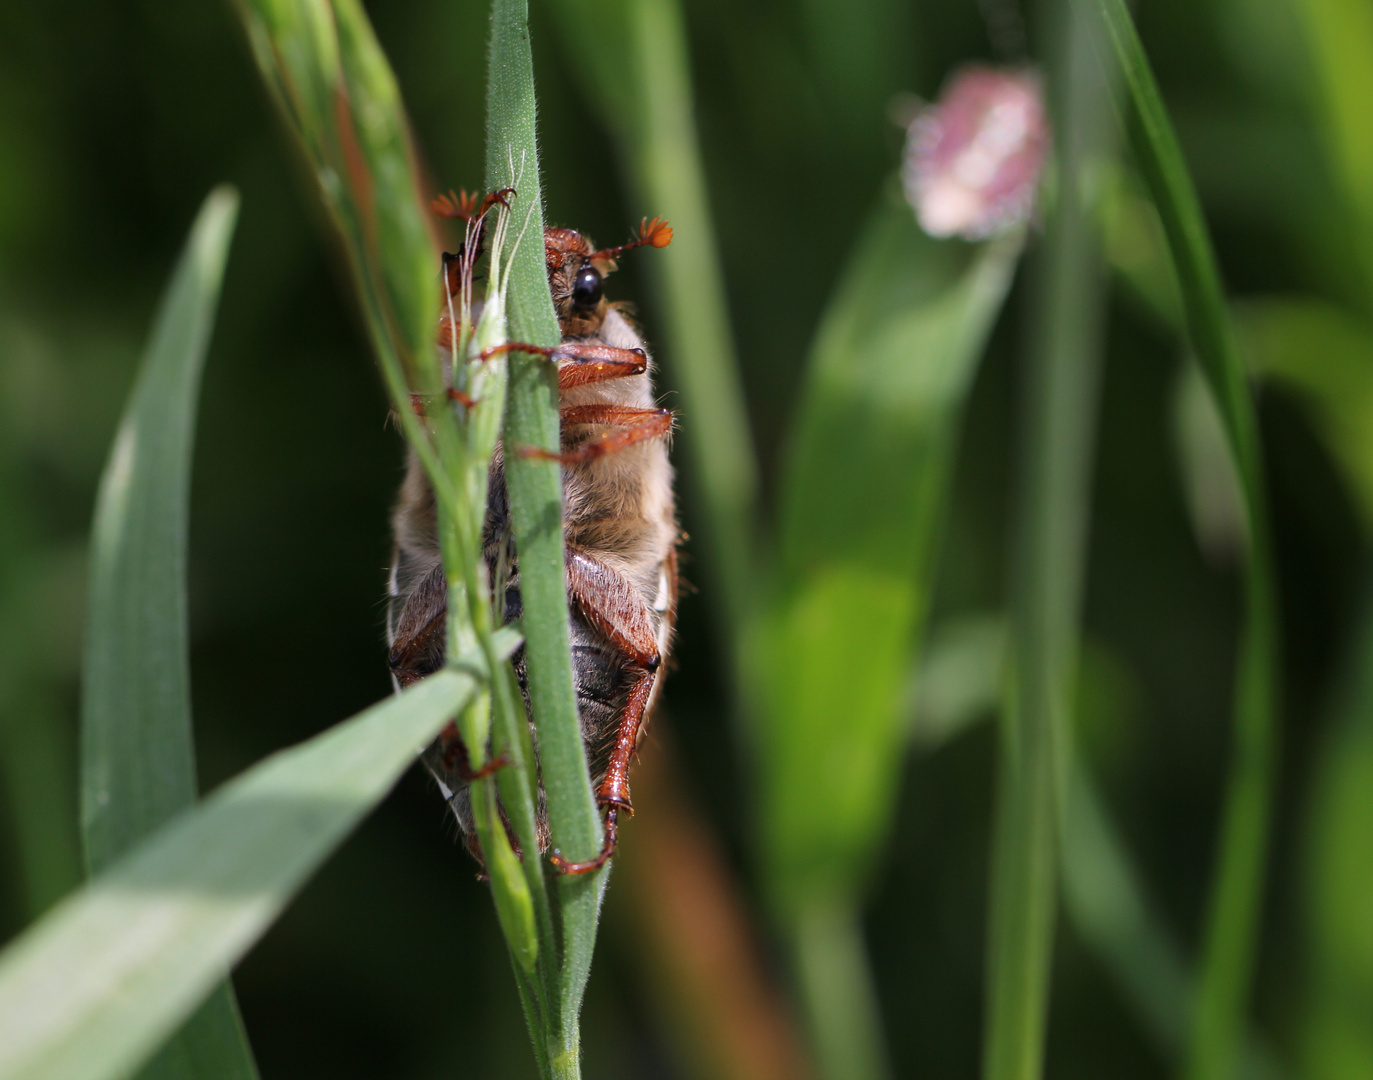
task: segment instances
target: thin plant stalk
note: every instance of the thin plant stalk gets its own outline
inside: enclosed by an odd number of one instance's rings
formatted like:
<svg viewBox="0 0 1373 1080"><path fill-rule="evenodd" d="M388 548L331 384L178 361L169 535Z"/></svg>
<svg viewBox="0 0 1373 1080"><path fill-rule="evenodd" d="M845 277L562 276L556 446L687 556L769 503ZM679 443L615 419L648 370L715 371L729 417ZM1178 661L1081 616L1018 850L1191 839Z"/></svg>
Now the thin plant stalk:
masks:
<svg viewBox="0 0 1373 1080"><path fill-rule="evenodd" d="M488 761L488 743L513 763L473 786L473 810L500 922L509 943L541 1070L546 1077L577 1074L577 1017L591 955L602 876L555 878L539 859L534 807L542 778L553 843L578 862L594 855L602 842L573 695L562 550L560 469L555 462L527 459L520 448L558 449L557 389L553 364L521 355L489 355L509 339L551 346L560 338L544 271L542 210L534 134L535 108L525 4L497 1L493 8L487 173L491 189L515 188L488 235L492 258L481 318L473 331L470 281L448 313L454 338L448 373L434 344L438 259L396 82L358 0L239 0L257 60L310 166L341 238L398 422L433 486L449 596L447 633L450 664L476 651L494 677L479 687L456 720L475 767ZM481 549L489 464L504 422L508 489L520 570L530 700L540 733L537 770L522 696L493 653L493 628L504 618L504 583L489 581ZM517 860L496 805L500 803L526 856ZM447 395L449 378L475 405L457 405ZM412 406L414 392L424 404L421 417Z"/></svg>
<svg viewBox="0 0 1373 1080"><path fill-rule="evenodd" d="M1090 210L1089 171L1098 150L1104 95L1083 23L1065 4L1054 8L1057 36L1047 78L1057 146L1057 183L1039 267L1036 318L1028 359L1020 451L1023 463L1012 613L1011 691L1002 719L1002 745L994 835L983 1080L1033 1080L1042 1075L1056 913L1057 825L1073 700L1100 367L1102 316L1102 257Z"/></svg>
<svg viewBox="0 0 1373 1080"><path fill-rule="evenodd" d="M829 1080L883 1080L891 1075L880 1018L881 1013L863 936L861 912L848 898L832 903L817 902L807 906L788 929L800 996L804 1005L818 1075Z"/></svg>
<svg viewBox="0 0 1373 1080"><path fill-rule="evenodd" d="M644 206L670 216L676 226L673 244L650 268L661 294L668 357L690 422L684 425L684 438L694 463L704 515L708 571L715 579L716 606L724 611L735 642L752 610L757 564L754 518L758 501L758 472L724 291L725 278L716 245L694 115L684 16L677 0L642 0L627 6L630 52L641 109L627 147L637 188Z"/></svg>
<svg viewBox="0 0 1373 1080"><path fill-rule="evenodd" d="M569 860L593 858L602 843L602 828L591 788L572 676L562 525L562 477L558 461L521 454L528 447L554 453L561 447L556 367L542 358L514 353L509 362L509 385L504 434L506 476L520 575L529 695L538 733L540 774L546 796L551 843ZM488 95L486 182L491 190L514 186L510 212L528 235L509 257L508 330L512 340L544 347L556 346L562 339L548 287L542 241L544 220L536 140L536 103L526 0L493 0ZM580 1076L579 1015L594 944L605 871L581 876L556 875L554 881L560 938L555 964L550 968L552 1009L534 1035L547 1043L539 1056L551 1078L571 1078Z"/></svg>
<svg viewBox="0 0 1373 1080"><path fill-rule="evenodd" d="M1081 0L1102 24L1129 92L1131 141L1162 223L1182 293L1188 335L1217 406L1240 481L1248 541L1244 563L1244 614L1236 676L1232 756L1206 931L1189 1055L1184 1074L1190 1080L1230 1080L1241 1056L1257 946L1257 934L1271 814L1273 764L1276 752L1276 699L1280 665L1274 563L1256 415L1247 376L1227 308L1215 256L1199 201L1147 58L1123 0Z"/></svg>

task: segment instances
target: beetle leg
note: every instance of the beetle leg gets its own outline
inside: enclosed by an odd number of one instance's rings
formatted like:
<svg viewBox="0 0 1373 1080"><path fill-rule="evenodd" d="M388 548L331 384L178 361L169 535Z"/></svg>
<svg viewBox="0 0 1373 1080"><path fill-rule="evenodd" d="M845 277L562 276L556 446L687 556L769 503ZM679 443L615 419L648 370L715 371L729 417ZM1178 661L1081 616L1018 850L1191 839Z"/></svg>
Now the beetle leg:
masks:
<svg viewBox="0 0 1373 1080"><path fill-rule="evenodd" d="M426 418L426 401L432 400L438 395L427 395L411 391L409 395L410 406L415 415L422 420ZM469 409L480 403L462 391L452 388L447 388L445 392L448 400L458 403Z"/></svg>
<svg viewBox="0 0 1373 1080"><path fill-rule="evenodd" d="M542 356L555 361L564 359L587 365L602 364L609 365L614 374L606 374L601 378L612 378L641 373L647 370L647 354L640 348L624 348L594 343L566 342L556 346L541 346L523 342L509 341L491 347L478 354L478 359L485 360L513 352ZM576 385L599 380L595 377L579 379L569 385Z"/></svg>
<svg viewBox="0 0 1373 1080"><path fill-rule="evenodd" d="M605 405L570 406L561 411L562 428L587 425L612 427L618 430L606 432L561 453L555 453L537 448L519 448L521 456L558 461L565 465L579 464L629 447L638 443L665 436L672 429L673 413L666 409L650 409Z"/></svg>
<svg viewBox="0 0 1373 1080"><path fill-rule="evenodd" d="M461 781L469 784L492 775L510 762L509 755L503 754L494 758L479 768L472 767L468 750L455 724L451 721L439 735L440 751L440 762L448 772L456 774Z"/></svg>
<svg viewBox="0 0 1373 1080"><path fill-rule="evenodd" d="M631 584L619 572L575 548L568 549L566 565L569 595L588 622L601 631L636 672L616 733L606 772L596 792L597 803L606 808L605 841L598 857L583 863L568 862L556 851L550 856L555 868L565 874L582 874L601 868L616 850L618 811L633 812L628 783L629 765L638 741L661 662L652 614Z"/></svg>
<svg viewBox="0 0 1373 1080"><path fill-rule="evenodd" d="M559 390L625 377L643 374L647 371L648 360L644 351L638 348L630 349L594 344L573 343L564 343L556 352L555 358L573 361L560 366L558 374Z"/></svg>

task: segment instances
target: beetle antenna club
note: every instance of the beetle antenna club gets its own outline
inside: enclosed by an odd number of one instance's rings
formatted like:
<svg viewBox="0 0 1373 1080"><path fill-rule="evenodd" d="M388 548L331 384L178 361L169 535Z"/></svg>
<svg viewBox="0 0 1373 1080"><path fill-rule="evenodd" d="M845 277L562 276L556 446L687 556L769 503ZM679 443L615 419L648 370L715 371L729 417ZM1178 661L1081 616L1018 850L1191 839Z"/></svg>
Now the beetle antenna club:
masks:
<svg viewBox="0 0 1373 1080"><path fill-rule="evenodd" d="M651 220L642 218L636 237L626 244L593 252L590 256L591 262L604 261L612 261L625 252L644 246L662 248L669 245L673 237L673 229L665 219L656 216Z"/></svg>

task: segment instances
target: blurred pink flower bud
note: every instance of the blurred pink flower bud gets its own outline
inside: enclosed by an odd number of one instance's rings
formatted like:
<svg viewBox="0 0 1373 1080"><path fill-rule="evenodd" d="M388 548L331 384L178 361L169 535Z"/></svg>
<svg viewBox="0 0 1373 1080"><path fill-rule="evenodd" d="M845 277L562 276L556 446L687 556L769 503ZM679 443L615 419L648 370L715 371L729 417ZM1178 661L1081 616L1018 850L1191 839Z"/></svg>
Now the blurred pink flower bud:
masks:
<svg viewBox="0 0 1373 1080"><path fill-rule="evenodd" d="M1031 212L1049 139L1040 83L1037 75L972 65L956 72L946 84L939 101L922 110L910 124L902 178L905 192L924 231L935 237L961 236L971 240L986 238L1023 222Z"/></svg>

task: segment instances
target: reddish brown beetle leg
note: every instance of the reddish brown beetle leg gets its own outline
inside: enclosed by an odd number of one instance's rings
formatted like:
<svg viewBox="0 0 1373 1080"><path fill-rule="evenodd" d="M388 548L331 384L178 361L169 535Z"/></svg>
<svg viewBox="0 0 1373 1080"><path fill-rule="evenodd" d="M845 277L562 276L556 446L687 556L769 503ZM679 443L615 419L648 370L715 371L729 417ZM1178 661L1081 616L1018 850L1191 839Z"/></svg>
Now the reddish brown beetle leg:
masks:
<svg viewBox="0 0 1373 1080"><path fill-rule="evenodd" d="M647 371L648 363L646 354L640 349L629 349L597 344L566 343L556 351L556 358L573 361L559 366L558 381L560 390L625 377L643 374Z"/></svg>
<svg viewBox="0 0 1373 1080"><path fill-rule="evenodd" d="M442 746L441 761L445 769L455 773L465 783L470 783L490 776L510 762L509 756L503 754L493 759L478 769L472 768L467 748L454 723L449 723L440 734L440 742Z"/></svg>
<svg viewBox="0 0 1373 1080"><path fill-rule="evenodd" d="M673 413L665 409L648 409L603 405L572 406L561 411L562 428L578 426L606 426L618 429L593 438L568 451L555 453L537 448L526 447L518 450L522 456L547 460L556 460L565 465L578 464L622 450L639 443L666 436L672 429Z"/></svg>
<svg viewBox="0 0 1373 1080"><path fill-rule="evenodd" d="M554 867L563 873L580 874L600 868L615 852L619 811L633 812L628 783L628 772L651 697L661 660L653 627L652 616L633 587L619 572L574 547L567 551L567 578L570 597L586 618L602 632L637 672L616 734L607 769L597 791L597 803L606 809L605 841L600 855L585 863L568 863L557 851L551 856Z"/></svg>

